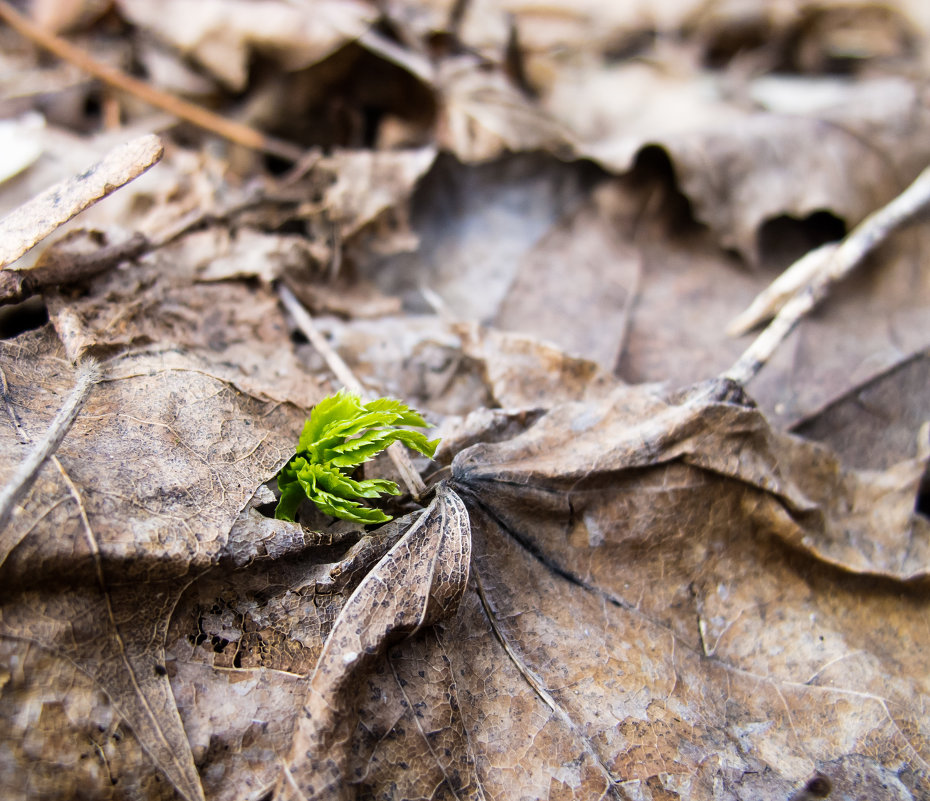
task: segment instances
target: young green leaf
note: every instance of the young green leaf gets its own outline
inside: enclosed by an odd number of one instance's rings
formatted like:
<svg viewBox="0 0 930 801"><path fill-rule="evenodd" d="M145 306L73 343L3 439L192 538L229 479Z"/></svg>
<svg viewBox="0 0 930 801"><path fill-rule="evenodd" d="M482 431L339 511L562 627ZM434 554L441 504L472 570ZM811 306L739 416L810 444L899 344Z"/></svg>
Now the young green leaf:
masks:
<svg viewBox="0 0 930 801"><path fill-rule="evenodd" d="M392 519L379 509L363 506L358 500L377 498L384 494L398 495L400 491L395 483L386 479L355 480L350 475L357 466L375 457L395 441L431 458L440 440L427 440L424 433L396 427L400 425L419 427L429 426L421 415L399 400L382 397L364 404L358 395L341 390L315 406L300 435L296 453L278 475L278 485L281 495L275 513L275 518L293 521L302 500L307 497L325 514L365 524L385 522Z"/></svg>

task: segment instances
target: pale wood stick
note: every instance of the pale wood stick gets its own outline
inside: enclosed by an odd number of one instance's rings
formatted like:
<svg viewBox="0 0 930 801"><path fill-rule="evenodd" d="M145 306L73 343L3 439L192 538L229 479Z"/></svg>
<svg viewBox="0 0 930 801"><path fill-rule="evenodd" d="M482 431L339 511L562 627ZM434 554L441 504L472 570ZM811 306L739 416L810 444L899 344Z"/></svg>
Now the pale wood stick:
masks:
<svg viewBox="0 0 930 801"><path fill-rule="evenodd" d="M89 392L101 379L99 364L94 359L87 359L78 365L73 388L66 397L62 406L40 440L35 443L10 480L0 493L0 534L5 529L17 505L34 483L43 464L54 453L69 430L86 399ZM5 557L6 553L0 553L0 564ZM8 389L4 385L4 394Z"/></svg>
<svg viewBox="0 0 930 801"><path fill-rule="evenodd" d="M13 262L40 241L79 213L146 171L162 158L164 149L159 136L148 134L132 140L112 150L102 159L81 173L63 180L16 208L0 221L0 267Z"/></svg>

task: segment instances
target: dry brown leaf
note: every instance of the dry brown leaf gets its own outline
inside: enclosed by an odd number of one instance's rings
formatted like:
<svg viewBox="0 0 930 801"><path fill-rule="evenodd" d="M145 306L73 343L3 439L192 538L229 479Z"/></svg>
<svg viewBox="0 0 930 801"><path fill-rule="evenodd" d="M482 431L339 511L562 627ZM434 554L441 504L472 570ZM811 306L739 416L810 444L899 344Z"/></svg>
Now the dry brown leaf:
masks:
<svg viewBox="0 0 930 801"><path fill-rule="evenodd" d="M460 57L443 62L436 79L441 105L438 142L464 162L486 161L497 157L506 151L534 150L539 149L558 152L566 150L571 136L569 129L549 115L514 85L504 73L472 57Z"/></svg>
<svg viewBox="0 0 930 801"><path fill-rule="evenodd" d="M622 3L604 3L597 0L556 0L544 3L515 0L475 0L468 5L463 16L460 32L464 42L490 57L498 56L506 46L512 25L518 29L521 44L532 54L542 53L554 60L575 54L608 50L633 32L643 30L673 31L681 27L695 9L704 5L698 0L667 0L659 4L645 0L632 0Z"/></svg>
<svg viewBox="0 0 930 801"><path fill-rule="evenodd" d="M659 144L669 152L681 189L691 200L697 218L712 228L723 246L736 249L751 262L759 262L758 228L766 221L785 215L801 218L826 209L847 222L848 228L897 195L930 161L926 132L930 123L922 93L902 79L879 79L846 84L839 96L817 97L802 112L750 112L722 97L723 85L706 76L669 77L655 67L632 65L615 68L615 74L606 75L599 69L595 81L568 76L566 86L555 89L546 107L566 125L582 120L580 151L617 173L629 170L637 153L647 144ZM627 99L621 106L609 100L616 94Z"/></svg>
<svg viewBox="0 0 930 801"><path fill-rule="evenodd" d="M24 657L35 645L56 656L40 662L45 673L30 676L29 683L58 688L57 659L63 659L88 675L107 696L87 699L102 715L110 704L141 746L185 799L203 798L200 782L165 669L164 637L174 606L186 586L221 554L236 516L258 484L272 476L289 454L296 409L265 403L239 393L204 361L178 351L157 354L124 355L108 363L105 381L92 391L81 414L4 533L2 632ZM4 484L28 447L42 432L72 378L61 346L49 328L2 345L7 407L4 419ZM25 781L34 748L54 751L57 740L69 741L69 730L45 730L33 747L21 726L11 720L14 748L11 758ZM93 764L85 772L73 772L69 792L58 774L35 776L35 781L69 794L94 777ZM3 704L11 714L18 706Z"/></svg>
<svg viewBox="0 0 930 801"><path fill-rule="evenodd" d="M327 184L321 203L309 205L302 213L309 215L323 208L337 229L340 239L346 240L380 216L398 206L405 206L417 183L433 164L437 151L433 146L412 150L381 152L364 150L339 152L321 159L313 170L329 180L322 179Z"/></svg>
<svg viewBox="0 0 930 801"><path fill-rule="evenodd" d="M571 356L552 346L531 337L484 328L474 325L459 324L455 328L461 339L461 351L479 366L487 388L495 402L504 408L532 410L544 408L562 402L596 397L612 389L617 383L612 374L593 361Z"/></svg>
<svg viewBox="0 0 930 801"><path fill-rule="evenodd" d="M452 315L458 319L492 322L519 268L521 260L566 212L578 204L601 174L589 165L567 164L540 154L523 154L484 164L467 167L448 157L439 159L421 182L411 202L411 226L420 243L417 254L384 261L379 259L360 265L362 274L377 284L383 291L405 297L407 308L423 309L422 287L437 294Z"/></svg>
<svg viewBox="0 0 930 801"><path fill-rule="evenodd" d="M751 383L752 392L777 424L789 426L814 415L930 346L930 327L927 310L930 299L930 273L919 266L930 241L930 229L923 223L895 234L859 267L858 271L833 289L817 313L806 318L781 346L767 366ZM749 338L740 341L748 345Z"/></svg>
<svg viewBox="0 0 930 801"><path fill-rule="evenodd" d="M356 713L372 663L381 658L392 643L410 637L455 613L467 583L471 556L471 539L467 513L455 492L441 485L434 500L402 538L365 577L340 612L312 674L304 704L297 717L291 753L278 784L277 798L348 798L357 760L349 742L356 725ZM432 754L441 766L446 760Z"/></svg>
<svg viewBox="0 0 930 801"><path fill-rule="evenodd" d="M269 501L257 496L237 519L218 567L195 582L179 603L168 633L166 653L174 694L209 798L236 800L265 795L273 789L284 756L289 752L295 718L307 692L307 679L344 604L363 577L403 535L412 518L399 518L370 535L349 526L328 525L324 531L312 532L297 525L264 517L252 507Z"/></svg>
<svg viewBox="0 0 930 801"><path fill-rule="evenodd" d="M845 465L865 469L882 470L919 455L919 432L930 418L930 398L925 390L930 384L930 353L924 350L864 384L859 385L814 416L801 421L792 429L799 435L829 445Z"/></svg>
<svg viewBox="0 0 930 801"><path fill-rule="evenodd" d="M616 220L604 195L611 195L609 184L596 193L593 200L559 222L524 258L494 321L498 328L522 333L555 344L563 351L590 359L607 371L614 370L622 353L642 272L641 253L630 240L616 230Z"/></svg>
<svg viewBox="0 0 930 801"><path fill-rule="evenodd" d="M724 385L670 401L636 388L623 388L599 402L556 407L523 435L497 445L478 445L457 456L453 474L471 512L481 604L468 594L457 631L448 639L463 717L483 752L475 757L486 793L496 798L552 796L556 775L564 791L582 798L605 792L605 771L617 782L609 791L619 798L661 797L782 799L818 770L837 786L888 777L920 798L930 787L923 682L925 593L868 575L925 576L930 563L930 532L905 495L895 501L917 526L912 532L888 526L887 550L870 541L841 541L850 524L870 532L873 507L855 493L881 485L867 474L844 473L823 456L811 458L810 448L775 436L757 412ZM551 745L524 758L515 756L543 738ZM504 780L504 764L525 771L517 782ZM475 662L496 667L482 683ZM508 654L486 632L486 615ZM526 707L527 713L505 717L500 710ZM493 738L479 735L493 719Z"/></svg>
<svg viewBox="0 0 930 801"><path fill-rule="evenodd" d="M213 267L209 247L204 253L204 243L217 245L212 254L217 272L232 272L222 250L228 248L241 255L269 257L273 251L280 261L276 271L285 265L302 266L307 258L307 247L288 238L273 238L247 234L231 240L226 232L205 232L185 237L134 264L128 264L94 280L90 287L78 292L49 292L46 297L50 318L70 358L76 360L86 353L111 352L115 349L150 349L158 351L175 346L195 349L214 364L214 371L245 391L256 396L290 402L307 409L320 398L319 382L297 364L290 343L285 344L287 326L275 295L268 286L255 288L242 281L205 281ZM263 268L258 264L242 265L245 273Z"/></svg>
<svg viewBox="0 0 930 801"><path fill-rule="evenodd" d="M30 9L32 18L40 25L48 30L58 33L86 26L93 22L108 11L112 0L31 0Z"/></svg>

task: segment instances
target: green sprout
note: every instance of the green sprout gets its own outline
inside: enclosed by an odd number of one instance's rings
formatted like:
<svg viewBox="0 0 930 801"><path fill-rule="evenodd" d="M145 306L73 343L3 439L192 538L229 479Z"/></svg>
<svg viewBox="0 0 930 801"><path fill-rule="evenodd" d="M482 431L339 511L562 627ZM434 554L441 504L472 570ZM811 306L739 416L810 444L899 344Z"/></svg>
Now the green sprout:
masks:
<svg viewBox="0 0 930 801"><path fill-rule="evenodd" d="M356 394L340 390L337 394L327 397L314 407L299 439L296 453L277 476L281 496L275 511L275 518L293 521L301 501L308 497L324 514L365 524L386 522L393 519L381 510L362 505L357 499L379 498L383 494L397 495L401 492L394 481L379 478L355 480L351 476L357 466L375 457L396 440L431 459L440 440L428 441L423 433L400 428L395 426L429 427L421 415L397 399L381 398L366 403Z"/></svg>

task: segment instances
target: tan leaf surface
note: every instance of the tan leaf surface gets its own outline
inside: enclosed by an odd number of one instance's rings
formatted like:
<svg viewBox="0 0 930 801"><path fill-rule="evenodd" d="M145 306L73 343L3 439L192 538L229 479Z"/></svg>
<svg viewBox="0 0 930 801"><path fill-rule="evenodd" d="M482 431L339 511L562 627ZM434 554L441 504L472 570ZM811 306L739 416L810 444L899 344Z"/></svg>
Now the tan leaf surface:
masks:
<svg viewBox="0 0 930 801"><path fill-rule="evenodd" d="M633 63L605 71L599 67L593 82L585 72L573 79L571 71L562 76L567 85L554 88L549 104L552 114L567 124L579 119L587 129L576 132L584 143L579 150L616 172L626 172L643 146L657 144L668 150L683 192L692 200L696 217L714 229L722 246L736 249L751 262L759 261L758 229L765 221L784 215L800 218L827 209L851 226L899 193L930 160L925 137L930 122L921 93L906 81L891 78L841 85L824 99L816 94L808 107L750 111L724 97L724 87L690 69L683 75ZM616 94L623 103L605 102ZM836 166L856 163L853 171ZM797 102L797 91L789 96Z"/></svg>
<svg viewBox="0 0 930 801"><path fill-rule="evenodd" d="M867 469L886 469L903 460L916 457L919 452L921 427L930 417L930 399L923 390L930 384L930 354L924 351L863 385L856 387L833 404L812 417L802 420L793 430L802 436L828 444L846 465Z"/></svg>
<svg viewBox="0 0 930 801"><path fill-rule="evenodd" d="M95 279L90 290L74 294L67 291L47 293L48 313L70 357L77 359L84 353L125 349L162 349L173 346L196 349L214 364L215 371L248 393L310 407L321 397L318 382L295 363L291 347L281 345L287 327L275 295L267 285L256 290L243 281L216 280L231 272L226 258L231 250L243 260L272 259L271 245L280 266L263 268L275 271L284 269L283 265L304 266L308 248L286 238L273 240L246 232L236 240L221 232L197 232L157 251L137 265L128 265Z"/></svg>
<svg viewBox="0 0 930 801"><path fill-rule="evenodd" d="M500 71L488 69L486 64L469 57L446 60L437 79L438 86L444 101L442 109L438 139L444 147L466 162L491 160L508 150L566 149L571 137L570 131L528 98Z"/></svg>

